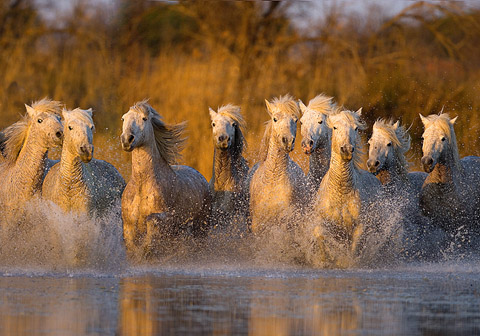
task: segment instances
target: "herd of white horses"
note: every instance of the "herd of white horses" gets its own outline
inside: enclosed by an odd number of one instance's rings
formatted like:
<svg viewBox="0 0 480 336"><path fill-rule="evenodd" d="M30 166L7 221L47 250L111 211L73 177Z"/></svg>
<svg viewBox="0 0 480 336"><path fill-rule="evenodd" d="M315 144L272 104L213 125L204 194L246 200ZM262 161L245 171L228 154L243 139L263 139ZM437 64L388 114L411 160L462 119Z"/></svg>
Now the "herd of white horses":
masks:
<svg viewBox="0 0 480 336"><path fill-rule="evenodd" d="M121 140L122 149L131 153L133 170L127 184L112 164L93 158L93 138L94 126L91 109L65 110L60 102L46 98L26 106L26 114L18 121L0 132L0 213L3 219L2 231L18 224L28 201L40 198L55 203L65 212L101 216L121 204L121 216L123 223L123 237L127 253L142 253L144 259L160 250L167 241L185 235L202 239L212 230L228 230L234 227L240 238L250 235L260 237L275 226L294 236L300 227L321 260L342 264L331 249L334 244L352 257L361 254L366 245L374 243L369 237L374 231L382 232L382 218L395 209L401 216L399 223L418 233L416 240L428 240L430 231L442 232L442 244L457 243L455 239L460 231L464 240L470 241L479 235L480 213L480 157L459 158L453 120L445 113L420 117L424 125L422 166L425 172L410 172L406 153L410 147L409 131L397 121L377 120L373 126L366 165L368 170L363 170L362 133L366 128L360 110L350 111L336 105L331 97L320 94L305 104L288 95L265 101L269 119L266 125L257 163L251 168L243 155L246 125L238 106L228 104L215 110L209 109L214 147L213 172L210 183L194 168L177 164L185 139L185 123L173 125L165 123L157 111L145 101L137 102L122 116L123 126ZM310 160L307 175L289 155L296 143L298 123L301 129L301 147ZM381 202L391 206L374 224L368 220L374 204ZM392 247L387 243L402 235L400 251L408 249L404 232L409 231L402 227L386 238L385 251ZM48 150L62 145L60 161L48 159Z"/></svg>

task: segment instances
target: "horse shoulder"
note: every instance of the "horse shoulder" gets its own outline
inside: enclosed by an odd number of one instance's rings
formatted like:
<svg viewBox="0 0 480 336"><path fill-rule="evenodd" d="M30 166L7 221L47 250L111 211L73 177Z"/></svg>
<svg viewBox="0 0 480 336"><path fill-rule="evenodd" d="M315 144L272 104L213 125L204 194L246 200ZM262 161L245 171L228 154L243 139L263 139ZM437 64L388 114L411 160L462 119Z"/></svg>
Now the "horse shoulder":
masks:
<svg viewBox="0 0 480 336"><path fill-rule="evenodd" d="M414 191L418 194L421 190L424 183L428 175L427 173L418 171L413 171L415 172L409 172L407 176L410 183Z"/></svg>
<svg viewBox="0 0 480 336"><path fill-rule="evenodd" d="M94 159L88 164L93 168L93 172L94 176L102 179L106 185L108 189L116 192L121 194L126 185L125 180L119 172L113 165L106 161Z"/></svg>
<svg viewBox="0 0 480 336"><path fill-rule="evenodd" d="M360 200L363 201L368 201L372 198L378 195L382 189L382 185L378 178L374 176L374 175L367 171L362 169L358 169L359 182Z"/></svg>
<svg viewBox="0 0 480 336"><path fill-rule="evenodd" d="M195 169L191 167L182 165L176 165L171 167L176 175L176 182L173 187L177 190L172 190L176 197L177 201L181 202L188 198L195 203L202 204L211 198L211 192L208 183L203 175Z"/></svg>

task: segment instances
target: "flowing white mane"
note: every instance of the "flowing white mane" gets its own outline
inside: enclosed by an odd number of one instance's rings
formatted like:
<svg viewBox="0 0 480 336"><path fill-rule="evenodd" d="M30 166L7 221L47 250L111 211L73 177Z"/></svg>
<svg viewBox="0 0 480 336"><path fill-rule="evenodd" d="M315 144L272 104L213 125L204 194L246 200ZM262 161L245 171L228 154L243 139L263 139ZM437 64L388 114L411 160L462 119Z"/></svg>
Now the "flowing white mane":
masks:
<svg viewBox="0 0 480 336"><path fill-rule="evenodd" d="M167 125L159 114L148 102L148 100L144 100L134 104L130 109L142 114L147 117L149 117L153 127L156 146L163 159L169 164L176 164L181 157L180 153L186 141L184 134L186 126L186 122L173 125Z"/></svg>

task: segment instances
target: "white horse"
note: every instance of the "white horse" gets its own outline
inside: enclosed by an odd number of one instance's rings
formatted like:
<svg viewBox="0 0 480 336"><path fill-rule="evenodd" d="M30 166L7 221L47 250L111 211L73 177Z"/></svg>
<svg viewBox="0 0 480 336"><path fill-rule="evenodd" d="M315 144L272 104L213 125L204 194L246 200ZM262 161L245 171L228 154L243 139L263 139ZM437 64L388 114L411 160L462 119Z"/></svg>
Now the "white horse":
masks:
<svg viewBox="0 0 480 336"><path fill-rule="evenodd" d="M434 223L453 235L463 228L478 234L480 226L480 158L471 156L460 159L453 125L458 117L451 119L446 112L438 115L420 116L425 128L423 135L423 155L421 162L425 171L429 174L424 183L420 197L420 204L424 214L432 219Z"/></svg>
<svg viewBox="0 0 480 336"><path fill-rule="evenodd" d="M300 119L302 139L302 148L305 154L309 155L309 170L307 176L307 182L309 189L313 195L317 191L322 179L329 168L331 148L331 130L327 125L327 116L334 111L336 107L332 100L334 98L320 94L309 101L308 107L304 105L300 100L299 105L303 116Z"/></svg>
<svg viewBox="0 0 480 336"><path fill-rule="evenodd" d="M250 212L252 221L251 228L254 233L262 232L266 225L280 222L285 219L283 214L294 208L303 207L306 196L306 185L305 176L301 168L290 158L289 154L294 148L298 120L300 112L297 103L289 94L278 98L274 98L272 102L265 101L271 120L267 122L261 152L263 156L258 164L252 168L252 173L249 190L250 194Z"/></svg>
<svg viewBox="0 0 480 336"><path fill-rule="evenodd" d="M217 225L227 224L231 224L238 221L245 225L248 210L247 193L244 188L249 168L247 162L242 155L246 141L243 135L246 125L241 113L240 107L229 104L219 108L217 112L210 108L209 110L211 121L214 145L214 157L212 177L210 183L210 189L213 195L212 212L212 219ZM235 229L242 229L239 226Z"/></svg>
<svg viewBox="0 0 480 336"><path fill-rule="evenodd" d="M122 215L124 227L124 235L127 251L130 256L134 255L138 248L143 248L144 256L154 255L161 251L166 239L177 236L183 233L203 234L207 230L208 220L211 204L211 196L208 183L200 173L191 167L186 166L174 165L180 155L181 148L185 140L183 136L185 124L169 125L165 124L160 115L145 101L141 101L132 106L127 113L123 115L123 132L121 138L122 146L125 151L132 152L132 174L122 196Z"/></svg>
<svg viewBox="0 0 480 336"><path fill-rule="evenodd" d="M368 205L377 194L381 186L379 180L367 171L360 169L360 163L362 146L359 131L367 128L361 120L361 109L355 112L344 110L329 116L327 123L332 130L332 142L330 166L322 181L316 196L314 207L315 216L321 224L314 228L313 236L321 246L322 241L328 237L339 242L355 255L358 251L360 240L365 231L365 227L359 219L366 209ZM328 260L336 256L324 256Z"/></svg>
<svg viewBox="0 0 480 336"><path fill-rule="evenodd" d="M22 209L27 202L40 193L43 180L49 167L48 150L60 145L63 140L63 127L60 117L62 103L45 98L32 104L32 106L25 105L27 113L21 120L3 130L3 141L0 145L4 157L0 162L0 206L4 215L15 213Z"/></svg>
<svg viewBox="0 0 480 336"><path fill-rule="evenodd" d="M381 183L385 192L384 197L379 200L384 206L383 212L402 214L396 218L401 222L403 230L403 243L404 258L425 258L430 259L440 252L438 243L444 239L442 232L431 225L431 221L422 215L419 205L419 199L422 186L427 176L425 172L408 172L409 164L404 154L410 149L411 139L407 131L399 122L385 121L381 119L375 122L372 135L369 141L369 157L367 164L369 171L377 176Z"/></svg>
<svg viewBox="0 0 480 336"><path fill-rule="evenodd" d="M409 164L404 154L410 149L411 139L406 129L398 122L386 121L381 119L376 121L373 127L372 135L369 141L369 158L367 162L368 170L378 178L384 187L394 193L401 191L407 191L409 195L417 199L427 174L422 172L408 172Z"/></svg>
<svg viewBox="0 0 480 336"><path fill-rule="evenodd" d="M78 108L72 111L63 111L65 135L60 162L54 165L47 174L42 189L42 197L55 203L67 212L73 211L78 213L101 214L119 202L125 185L125 181L117 170L110 164L102 160L93 159L93 133L94 127L91 109L84 110Z"/></svg>

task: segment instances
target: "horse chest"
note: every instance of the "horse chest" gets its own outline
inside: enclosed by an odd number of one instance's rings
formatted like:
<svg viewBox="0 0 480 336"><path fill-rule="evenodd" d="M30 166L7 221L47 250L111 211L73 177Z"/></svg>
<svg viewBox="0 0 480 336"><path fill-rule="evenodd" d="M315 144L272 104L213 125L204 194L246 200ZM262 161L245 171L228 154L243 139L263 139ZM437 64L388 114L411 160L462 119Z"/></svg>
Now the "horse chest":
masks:
<svg viewBox="0 0 480 336"><path fill-rule="evenodd" d="M290 182L286 179L282 179L274 182L270 182L265 185L258 194L258 198L257 203L261 204L264 208L279 208L289 206L292 200L293 190L290 186Z"/></svg>
<svg viewBox="0 0 480 336"><path fill-rule="evenodd" d="M361 198L359 192L352 192L338 198L326 197L322 197L320 203L320 208L325 216L330 219L336 222L340 222L348 226L352 226L354 221L359 218L361 207Z"/></svg>

